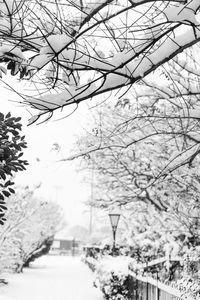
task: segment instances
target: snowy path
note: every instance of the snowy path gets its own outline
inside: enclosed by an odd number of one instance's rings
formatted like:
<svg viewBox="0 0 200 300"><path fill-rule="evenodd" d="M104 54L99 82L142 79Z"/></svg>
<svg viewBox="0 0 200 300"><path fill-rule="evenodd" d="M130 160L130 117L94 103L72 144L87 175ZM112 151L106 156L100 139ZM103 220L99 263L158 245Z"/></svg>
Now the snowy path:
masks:
<svg viewBox="0 0 200 300"><path fill-rule="evenodd" d="M9 284L0 288L0 300L103 300L103 297L99 290L93 287L93 275L86 265L81 262L80 258L76 258L64 256L46 256L35 261L30 269L25 269L23 274L8 275L3 277L9 280Z"/></svg>

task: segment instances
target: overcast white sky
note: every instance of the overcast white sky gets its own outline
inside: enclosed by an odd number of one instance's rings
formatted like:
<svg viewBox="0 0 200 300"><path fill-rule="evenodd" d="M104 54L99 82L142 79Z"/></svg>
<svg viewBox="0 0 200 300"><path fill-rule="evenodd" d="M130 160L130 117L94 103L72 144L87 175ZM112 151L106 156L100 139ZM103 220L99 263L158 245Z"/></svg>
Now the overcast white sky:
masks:
<svg viewBox="0 0 200 300"><path fill-rule="evenodd" d="M55 163L55 160L66 155L72 147L75 140L75 135L80 133L85 125L87 118L85 109L81 108L71 116L62 120L56 121L51 120L47 123L39 125L35 125L27 126L30 115L26 108L8 100L11 99L15 99L9 92L3 89L2 85L0 85L1 95L1 112L6 113L11 111L14 116L21 116L24 123L23 132L26 136L26 140L28 144L28 148L24 157L29 161L30 165L28 167L26 172L22 172L17 175L16 182L23 184L36 184L39 182L43 182L39 192L42 197L58 201L63 206L65 213L67 222L71 225L79 224L88 226L89 222L89 214L84 211L88 209L82 203L87 200L90 195L90 187L82 183L82 174L75 172L76 167L74 162L59 163ZM60 144L61 148L60 152L56 154L56 152L51 150L54 142ZM66 113L62 113L58 117L64 117ZM40 158L39 162L35 159Z"/></svg>

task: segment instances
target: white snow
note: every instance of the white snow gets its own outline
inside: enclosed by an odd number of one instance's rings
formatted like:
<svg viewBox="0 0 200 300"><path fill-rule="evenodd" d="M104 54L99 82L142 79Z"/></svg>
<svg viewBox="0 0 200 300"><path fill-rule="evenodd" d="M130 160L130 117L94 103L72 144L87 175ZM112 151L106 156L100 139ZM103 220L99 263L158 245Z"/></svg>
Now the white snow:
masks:
<svg viewBox="0 0 200 300"><path fill-rule="evenodd" d="M46 65L52 60L53 56L52 54L39 54L41 55L37 55L32 59L30 64L27 69L30 70L40 68L42 68Z"/></svg>
<svg viewBox="0 0 200 300"><path fill-rule="evenodd" d="M26 59L25 58L20 48L10 44L10 45L8 44L6 45L4 45L0 47L0 56L4 56L7 53L11 53L16 56L22 59Z"/></svg>
<svg viewBox="0 0 200 300"><path fill-rule="evenodd" d="M113 272L116 274L123 274L128 275L129 271L129 265L133 260L132 258L124 256L120 256L114 257L108 256L101 260L97 266L97 272L101 272L103 274L107 275L107 273L109 273Z"/></svg>
<svg viewBox="0 0 200 300"><path fill-rule="evenodd" d="M17 274L1 275L1 278L5 278L9 281L8 285L0 287L0 300L73 300L103 300L103 296L100 291L93 286L94 275L85 264L81 261L79 257L57 256L44 256L33 263L30 269L25 269L22 274Z"/></svg>
<svg viewBox="0 0 200 300"><path fill-rule="evenodd" d="M69 36L65 34L56 34L58 35L52 34L54 35L50 35L46 40L46 45L41 48L40 53L41 54L51 53L56 53L60 51L65 47L68 46L66 45L72 41L72 37Z"/></svg>
<svg viewBox="0 0 200 300"><path fill-rule="evenodd" d="M172 6L165 9L165 14L167 18L169 21L180 22L187 22L191 24L192 23L196 25L199 25L198 21L196 19L195 12L193 8L192 10L188 4L186 5L181 5L178 7Z"/></svg>

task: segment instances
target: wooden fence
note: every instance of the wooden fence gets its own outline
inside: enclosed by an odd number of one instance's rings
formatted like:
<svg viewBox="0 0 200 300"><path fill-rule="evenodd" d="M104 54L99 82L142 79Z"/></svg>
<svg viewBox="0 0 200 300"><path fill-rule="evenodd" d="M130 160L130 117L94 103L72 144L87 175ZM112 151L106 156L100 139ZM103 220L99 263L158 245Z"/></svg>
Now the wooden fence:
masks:
<svg viewBox="0 0 200 300"><path fill-rule="evenodd" d="M162 283L154 279L148 277L144 277L133 274L135 273L130 272L131 277L133 282L131 283L133 286L133 298L130 300L181 300L183 299L180 292L176 289ZM193 298L189 299L188 297L188 300L194 300Z"/></svg>

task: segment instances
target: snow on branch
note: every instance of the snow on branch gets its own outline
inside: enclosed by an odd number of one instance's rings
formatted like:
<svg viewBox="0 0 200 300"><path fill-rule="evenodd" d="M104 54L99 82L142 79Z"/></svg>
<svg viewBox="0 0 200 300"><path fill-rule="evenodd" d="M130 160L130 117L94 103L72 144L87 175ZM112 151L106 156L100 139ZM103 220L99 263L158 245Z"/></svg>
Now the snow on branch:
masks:
<svg viewBox="0 0 200 300"><path fill-rule="evenodd" d="M61 0L56 3L43 1L13 0L0 1L0 63L5 64L12 75L20 74L21 79L26 78L36 86L37 94L31 97L27 96L25 102L39 111L38 116L45 115L69 105L78 104L95 96L127 86L128 87L156 70L186 49L199 42L200 36L200 26L197 16L200 5L198 0L184 1L151 1L147 0L117 1L108 0L66 1ZM34 116L34 121L39 118Z"/></svg>

